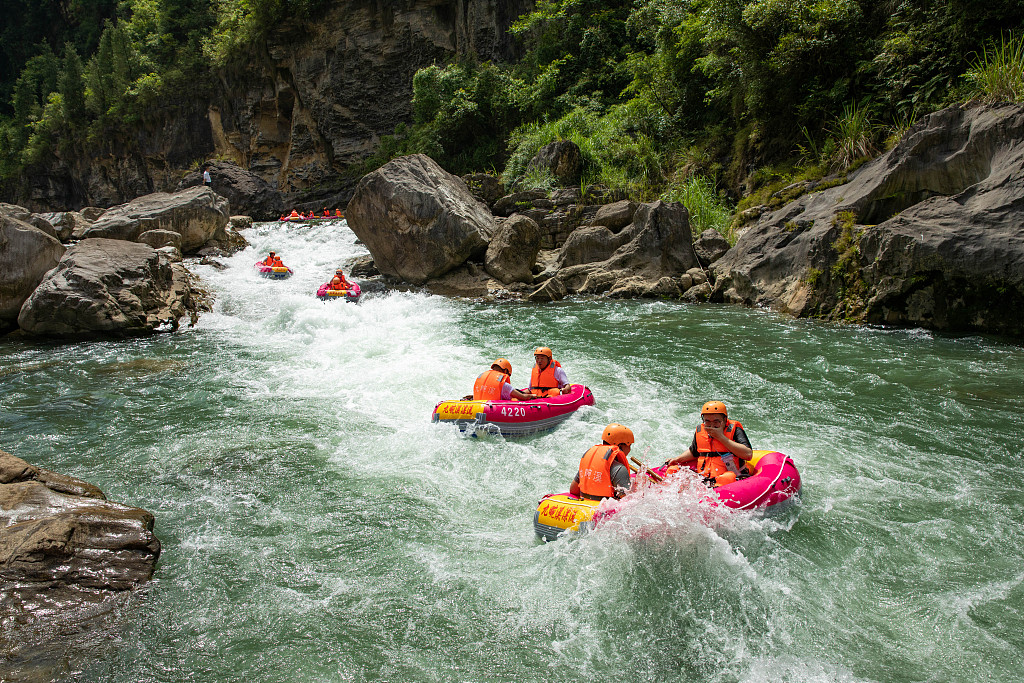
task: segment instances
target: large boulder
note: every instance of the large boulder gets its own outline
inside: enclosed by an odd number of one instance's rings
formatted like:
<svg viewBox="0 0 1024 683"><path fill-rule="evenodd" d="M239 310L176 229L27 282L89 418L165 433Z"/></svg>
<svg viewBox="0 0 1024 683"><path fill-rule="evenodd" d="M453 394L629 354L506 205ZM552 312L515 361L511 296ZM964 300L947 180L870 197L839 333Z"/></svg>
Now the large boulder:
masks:
<svg viewBox="0 0 1024 683"><path fill-rule="evenodd" d="M211 176L211 189L228 200L233 211L241 211L260 220L275 220L286 211L286 203L282 194L261 177L239 166L233 162L224 160L211 160L206 164ZM203 168L187 173L178 184L178 190L203 185Z"/></svg>
<svg viewBox="0 0 1024 683"><path fill-rule="evenodd" d="M370 252L379 271L415 284L422 284L459 266L472 256L482 256L495 229L494 217L472 194L461 179L446 172L427 156L417 154L396 159L362 178L347 209L346 216L349 226Z"/></svg>
<svg viewBox="0 0 1024 683"><path fill-rule="evenodd" d="M191 277L182 265L171 263L168 255L141 243L96 238L85 240L69 248L60 261L25 302L18 317L18 324L24 332L37 335L74 336L108 335L119 336L137 335L177 328L180 319L188 314L193 321L202 305L201 298L193 289Z"/></svg>
<svg viewBox="0 0 1024 683"><path fill-rule="evenodd" d="M183 253L194 252L211 240L224 238L224 231L230 217L228 200L205 187L193 187L170 194L159 192L143 196L105 211L93 224L75 232L74 236L81 239L102 238L136 241L142 233L153 230L169 230L181 235L181 249Z"/></svg>
<svg viewBox="0 0 1024 683"><path fill-rule="evenodd" d="M72 236L76 230L80 232L85 230L90 225L92 221L86 219L80 212L70 211L65 211L61 212L54 212L35 214L34 215L44 220L56 230L56 237L62 242L67 242Z"/></svg>
<svg viewBox="0 0 1024 683"><path fill-rule="evenodd" d="M615 291L617 296L663 296L675 290L660 282L665 278L678 278L698 265L693 248L688 212L682 204L658 201L639 205L633 214L632 222L617 233L604 226L582 226L569 235L559 254L556 277L569 293L597 293Z"/></svg>
<svg viewBox="0 0 1024 683"><path fill-rule="evenodd" d="M764 305L796 315L816 315L867 322L1024 335L1024 202L1024 105L954 106L923 118L892 150L857 170L845 184L801 197L776 211L764 214L716 265L715 296L729 302Z"/></svg>
<svg viewBox="0 0 1024 683"><path fill-rule="evenodd" d="M533 283L533 270L540 247L540 230L536 222L525 216L515 214L502 223L489 244L485 256L485 270L492 276L504 283L520 282Z"/></svg>
<svg viewBox="0 0 1024 683"><path fill-rule="evenodd" d="M56 266L66 248L54 237L31 225L10 216L0 207L0 329L11 326L16 319L23 304L43 279L46 273Z"/></svg>

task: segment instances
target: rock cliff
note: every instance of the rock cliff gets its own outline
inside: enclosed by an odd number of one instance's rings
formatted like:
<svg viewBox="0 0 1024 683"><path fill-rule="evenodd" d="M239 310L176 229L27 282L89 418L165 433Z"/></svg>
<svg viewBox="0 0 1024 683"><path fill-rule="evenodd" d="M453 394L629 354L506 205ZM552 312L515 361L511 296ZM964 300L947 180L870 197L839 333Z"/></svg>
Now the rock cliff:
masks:
<svg viewBox="0 0 1024 683"><path fill-rule="evenodd" d="M1021 336L1024 329L1024 230L1024 105L993 105L980 107L952 107L924 117L891 151L858 169L845 184L805 195L760 219L714 267L718 275L715 296L727 302L765 305L799 316L816 316L870 323L919 326L941 330L990 332Z"/></svg>
<svg viewBox="0 0 1024 683"><path fill-rule="evenodd" d="M10 199L34 211L76 209L86 205L111 206L154 191L172 191L195 162L217 157L250 171L281 193L312 192L333 206L347 201L358 177L347 183L338 179L348 166L359 163L376 149L380 136L392 133L396 125L411 118L412 76L418 68L468 55L483 60L504 61L514 56L514 46L507 30L514 20L533 5L532 0L352 0L329 3L326 13L313 23L284 22L230 65L216 72L214 94L204 101L164 102L134 129L104 143L102 153L93 157L56 159L25 176ZM234 209L260 219L277 217L261 213L276 204L263 198L255 209L233 199Z"/></svg>

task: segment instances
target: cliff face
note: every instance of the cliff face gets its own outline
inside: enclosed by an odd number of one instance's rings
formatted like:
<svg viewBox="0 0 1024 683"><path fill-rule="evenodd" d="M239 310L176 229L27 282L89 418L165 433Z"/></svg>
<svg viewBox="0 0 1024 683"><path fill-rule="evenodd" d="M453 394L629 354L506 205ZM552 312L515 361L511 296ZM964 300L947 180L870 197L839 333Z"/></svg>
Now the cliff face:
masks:
<svg viewBox="0 0 1024 683"><path fill-rule="evenodd" d="M110 206L152 191L171 191L189 167L212 156L230 160L258 175L285 194L320 186L350 165L373 153L381 137L411 117L412 77L417 69L464 55L475 55L481 60L506 61L514 57L514 47L506 29L533 4L532 0L352 0L332 3L317 23L284 23L232 65L215 73L218 85L208 102L165 102L124 139L105 141L105 152L97 158L59 158L25 177L9 199L36 211L76 208L88 205Z"/></svg>

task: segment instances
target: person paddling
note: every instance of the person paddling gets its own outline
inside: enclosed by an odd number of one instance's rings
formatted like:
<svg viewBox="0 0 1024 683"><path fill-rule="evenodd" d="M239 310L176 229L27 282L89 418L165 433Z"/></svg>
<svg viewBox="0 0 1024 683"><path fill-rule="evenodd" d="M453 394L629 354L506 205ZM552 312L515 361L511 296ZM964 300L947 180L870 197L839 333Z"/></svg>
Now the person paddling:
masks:
<svg viewBox="0 0 1024 683"><path fill-rule="evenodd" d="M462 400L528 400L532 396L512 388L510 380L512 370L510 362L504 358L498 358L492 364L489 370L479 375L474 385L474 389L472 394L464 396Z"/></svg>
<svg viewBox="0 0 1024 683"><path fill-rule="evenodd" d="M697 471L711 486L719 486L730 483L750 474L745 462L751 459L753 452L748 438L740 422L728 419L727 408L722 401L709 401L702 406L701 413L702 423L696 428L694 439L689 448L677 457L669 460L664 464L670 467L674 465L685 465L697 459Z"/></svg>
<svg viewBox="0 0 1024 683"><path fill-rule="evenodd" d="M620 498L630 491L632 486L628 461L628 455L635 440L631 429L617 423L610 423L602 432L602 444L593 446L585 453L580 462L577 474L570 486L569 495L594 500L600 500L606 498Z"/></svg>
<svg viewBox="0 0 1024 683"><path fill-rule="evenodd" d="M276 253L274 251L270 251L269 254L261 263L266 266L273 266L276 257Z"/></svg>

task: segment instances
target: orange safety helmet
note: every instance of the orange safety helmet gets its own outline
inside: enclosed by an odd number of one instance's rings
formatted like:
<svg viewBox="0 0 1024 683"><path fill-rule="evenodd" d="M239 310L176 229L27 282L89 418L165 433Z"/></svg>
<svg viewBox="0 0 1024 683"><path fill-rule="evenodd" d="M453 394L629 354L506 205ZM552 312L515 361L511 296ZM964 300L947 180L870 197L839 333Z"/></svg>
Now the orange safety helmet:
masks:
<svg viewBox="0 0 1024 683"><path fill-rule="evenodd" d="M702 406L701 410L701 414L720 414L727 417L727 407L722 401L709 401Z"/></svg>
<svg viewBox="0 0 1024 683"><path fill-rule="evenodd" d="M340 284L341 282L340 278L336 276L332 279L331 283L334 284Z"/></svg>
<svg viewBox="0 0 1024 683"><path fill-rule="evenodd" d="M630 429L618 423L611 423L605 429L602 434L602 440L609 444L618 445L623 443L632 444L635 442L634 435Z"/></svg>
<svg viewBox="0 0 1024 683"><path fill-rule="evenodd" d="M550 359L553 359L553 355L551 349L548 347L539 347L534 350L534 355L542 355L546 356Z"/></svg>
<svg viewBox="0 0 1024 683"><path fill-rule="evenodd" d="M491 365L498 365L499 367L510 375L511 375L512 369L511 363L505 358L497 358Z"/></svg>

